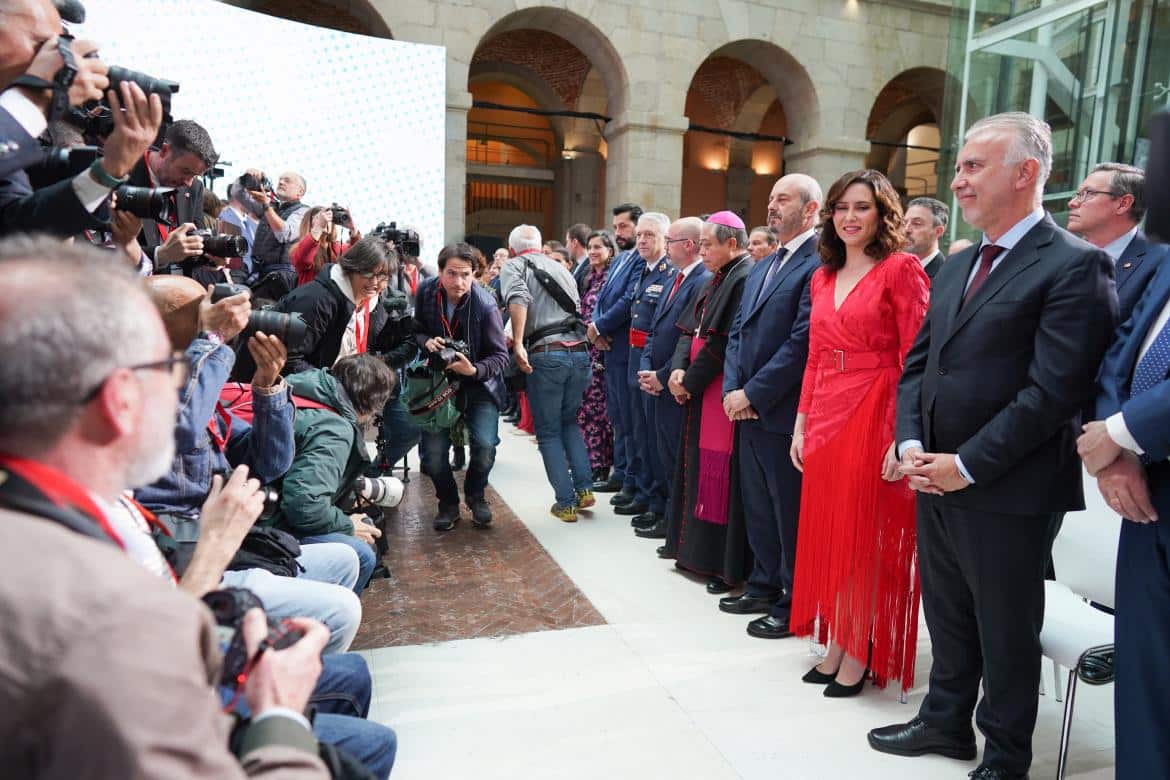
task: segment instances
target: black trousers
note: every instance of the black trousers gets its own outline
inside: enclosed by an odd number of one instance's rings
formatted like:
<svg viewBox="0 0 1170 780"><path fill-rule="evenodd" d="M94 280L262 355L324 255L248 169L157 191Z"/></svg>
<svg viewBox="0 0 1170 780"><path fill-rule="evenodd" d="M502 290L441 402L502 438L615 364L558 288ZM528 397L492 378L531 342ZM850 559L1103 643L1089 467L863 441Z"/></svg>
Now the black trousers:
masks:
<svg viewBox="0 0 1170 780"><path fill-rule="evenodd" d="M801 487L801 474L792 464L789 454L793 436L766 432L758 423L748 421L737 424L736 451L747 538L754 557L754 563L745 589L749 596L776 598L771 615L787 621L790 613L795 563Z"/></svg>
<svg viewBox="0 0 1170 780"><path fill-rule="evenodd" d="M1150 525L1122 521L1117 562L1115 628L1115 673L1116 777L1120 780L1140 780L1170 777L1170 745L1165 732L1170 719L1170 609L1170 465L1162 463L1149 467L1148 474L1153 503L1160 519Z"/></svg>
<svg viewBox="0 0 1170 780"><path fill-rule="evenodd" d="M1011 774L1026 774L1032 761L1032 737L1037 714L1041 661L1040 633L1044 611L1044 575L1050 549L1051 527L1060 515L1004 514L956 508L935 497L919 495L917 507L917 545L925 616L932 643L933 657L929 690L918 715L928 724L959 737L969 734L972 713L986 740L983 763ZM976 706L982 680L983 696Z"/></svg>

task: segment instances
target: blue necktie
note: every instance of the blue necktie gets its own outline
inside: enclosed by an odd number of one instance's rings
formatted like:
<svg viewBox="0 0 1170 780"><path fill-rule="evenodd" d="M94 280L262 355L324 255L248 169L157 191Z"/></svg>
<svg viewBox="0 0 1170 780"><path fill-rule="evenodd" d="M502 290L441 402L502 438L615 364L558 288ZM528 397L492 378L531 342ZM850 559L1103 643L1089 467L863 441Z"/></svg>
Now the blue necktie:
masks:
<svg viewBox="0 0 1170 780"><path fill-rule="evenodd" d="M1135 397L1147 391L1165 379L1170 368L1170 323L1166 324L1154 339L1150 347L1139 361L1135 369L1130 391L1131 397Z"/></svg>
<svg viewBox="0 0 1170 780"><path fill-rule="evenodd" d="M763 283L757 296L756 302L758 303L769 287L779 269L780 268L787 253L787 248L781 248L777 253L770 265L766 273Z"/></svg>

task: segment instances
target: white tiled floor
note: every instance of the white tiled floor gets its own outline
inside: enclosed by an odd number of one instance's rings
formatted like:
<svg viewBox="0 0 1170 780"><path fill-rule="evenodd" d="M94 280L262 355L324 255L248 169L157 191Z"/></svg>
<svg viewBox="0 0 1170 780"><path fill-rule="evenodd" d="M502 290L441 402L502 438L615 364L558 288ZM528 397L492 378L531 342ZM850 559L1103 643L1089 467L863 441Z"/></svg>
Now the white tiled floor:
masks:
<svg viewBox="0 0 1170 780"><path fill-rule="evenodd" d="M919 648L918 685L904 706L894 692L870 688L853 700L828 700L798 678L815 662L803 640L761 641L745 635L746 618L723 614L699 582L685 577L653 554L658 542L634 538L626 518L613 516L606 505L576 524L563 524L547 514L552 500L535 445L501 424L501 446L491 482L560 565L605 616L608 626L367 651L375 679L373 718L396 728L400 740L395 778L533 778L669 778L681 780L844 778L963 778L975 765L934 757L903 759L875 753L865 743L867 729L912 718L924 692L929 666L929 641L923 628ZM1077 699L1069 776L1083 780L1113 777L1112 687L1081 687ZM1054 777L1062 708L1052 697L1051 666L1045 665L1048 696L1041 696L1032 778Z"/></svg>

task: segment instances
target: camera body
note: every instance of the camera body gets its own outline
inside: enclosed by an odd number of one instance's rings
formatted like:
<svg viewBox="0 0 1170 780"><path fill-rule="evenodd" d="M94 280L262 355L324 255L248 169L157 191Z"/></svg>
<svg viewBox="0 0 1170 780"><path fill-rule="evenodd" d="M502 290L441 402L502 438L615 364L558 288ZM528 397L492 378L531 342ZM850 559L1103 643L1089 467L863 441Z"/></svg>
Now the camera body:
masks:
<svg viewBox="0 0 1170 780"><path fill-rule="evenodd" d="M198 236L203 239L203 250L206 255L212 255L225 258L242 257L248 250L248 240L242 236L226 234L219 234L207 229L193 231L190 235Z"/></svg>
<svg viewBox="0 0 1170 780"><path fill-rule="evenodd" d="M247 338L258 331L275 336L290 350L299 350L303 346L307 331L307 326L299 313L290 314L266 309L258 309L251 312L246 328L241 335ZM244 285L224 283L213 285L211 299L213 303L244 292L250 292L250 288Z"/></svg>
<svg viewBox="0 0 1170 780"><path fill-rule="evenodd" d="M267 193L270 199L274 201L279 200L268 176L263 175L259 178L248 172L246 172L237 178L237 183L247 191L261 191Z"/></svg>
<svg viewBox="0 0 1170 780"><path fill-rule="evenodd" d="M263 604L251 591L240 588L225 588L208 592L202 599L215 617L223 658L223 667L221 673L221 684L235 690L239 683L239 677L246 670L249 659L243 633L243 620L248 611L253 608L263 609ZM267 645L272 649L279 650L289 647L304 636L304 631L294 626L287 620L277 620L267 617L269 630L266 639Z"/></svg>
<svg viewBox="0 0 1170 780"><path fill-rule="evenodd" d="M352 230L353 226L352 218L348 210L334 202L330 208L333 224L337 226Z"/></svg>
<svg viewBox="0 0 1170 780"><path fill-rule="evenodd" d="M470 348L467 342L458 340L445 340L445 346L436 353L435 353L442 362L444 367L456 359L459 354L471 359Z"/></svg>
<svg viewBox="0 0 1170 780"><path fill-rule="evenodd" d="M396 222L392 221L388 223L380 223L373 229L372 234L393 245L400 254L405 254L417 258L421 251L419 234L415 231L407 229L398 229Z"/></svg>

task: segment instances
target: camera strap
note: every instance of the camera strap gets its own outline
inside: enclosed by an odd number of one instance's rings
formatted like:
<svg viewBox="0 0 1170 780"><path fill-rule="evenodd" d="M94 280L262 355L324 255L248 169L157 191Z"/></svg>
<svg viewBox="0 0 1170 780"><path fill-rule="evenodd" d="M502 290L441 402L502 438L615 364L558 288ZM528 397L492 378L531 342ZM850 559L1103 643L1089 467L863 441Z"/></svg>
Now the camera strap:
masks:
<svg viewBox="0 0 1170 780"><path fill-rule="evenodd" d="M57 37L56 45L64 65L55 73L52 83L27 74L21 76L12 82L12 86L20 86L40 90L53 90L47 118L50 122L63 118L69 110L69 98L68 93L78 72L71 46L74 36L63 32ZM48 41L45 45L52 45Z"/></svg>

